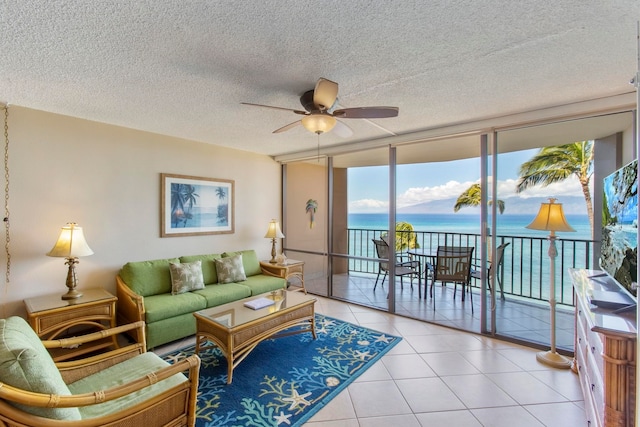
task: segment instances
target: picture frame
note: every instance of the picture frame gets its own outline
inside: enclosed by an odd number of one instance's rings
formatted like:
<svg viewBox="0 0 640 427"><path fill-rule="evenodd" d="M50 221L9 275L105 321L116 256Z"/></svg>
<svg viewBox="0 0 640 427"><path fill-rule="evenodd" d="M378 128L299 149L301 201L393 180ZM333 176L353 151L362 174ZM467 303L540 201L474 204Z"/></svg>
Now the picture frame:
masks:
<svg viewBox="0 0 640 427"><path fill-rule="evenodd" d="M161 237L173 237L220 234L234 234L235 197L233 180L161 173Z"/></svg>

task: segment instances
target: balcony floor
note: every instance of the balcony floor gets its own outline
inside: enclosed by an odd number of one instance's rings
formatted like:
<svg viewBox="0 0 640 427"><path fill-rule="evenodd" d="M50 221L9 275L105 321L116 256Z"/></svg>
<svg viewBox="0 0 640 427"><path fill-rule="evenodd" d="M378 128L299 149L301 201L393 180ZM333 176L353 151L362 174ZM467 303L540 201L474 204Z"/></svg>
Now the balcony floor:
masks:
<svg viewBox="0 0 640 427"><path fill-rule="evenodd" d="M473 310L469 293L465 301L461 301L461 289L459 285L454 299L454 284L443 286L439 283L434 284L434 298L420 299L416 280L412 288L407 278L402 289L398 278L396 289L396 314L462 330L480 333L480 296L478 288L473 288ZM534 300L505 296L505 301L497 299L495 308L496 322L496 336L519 341L524 341L547 347L550 342L550 313L548 304ZM375 275L359 273L333 275L333 297L354 303L386 310L388 302L387 297L388 279L382 288L379 283L374 292ZM573 352L574 330L574 312L572 307L556 306L556 347L561 351ZM306 280L306 287L309 292L326 296L326 283L322 281Z"/></svg>

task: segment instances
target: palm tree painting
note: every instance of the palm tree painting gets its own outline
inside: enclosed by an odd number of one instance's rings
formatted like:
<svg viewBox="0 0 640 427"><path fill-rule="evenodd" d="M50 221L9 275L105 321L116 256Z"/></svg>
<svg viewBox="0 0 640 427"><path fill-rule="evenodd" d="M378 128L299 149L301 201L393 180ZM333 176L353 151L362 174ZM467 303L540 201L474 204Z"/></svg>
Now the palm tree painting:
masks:
<svg viewBox="0 0 640 427"><path fill-rule="evenodd" d="M577 178L581 186L587 209L589 219L592 231L594 226L593 207L589 186L591 177L593 173L593 141L580 141L569 144L542 148L535 156L520 166L519 177L516 190L518 193L536 185L547 186L553 183L564 181L572 176Z"/></svg>
<svg viewBox="0 0 640 427"><path fill-rule="evenodd" d="M479 206L481 202L481 188L479 183L473 184L459 196L454 206L454 212L458 212L461 208L466 207L472 207ZM500 215L504 212L505 208L505 204L503 200L497 200L497 205ZM492 201L487 202L491 205Z"/></svg>
<svg viewBox="0 0 640 427"><path fill-rule="evenodd" d="M194 185L177 183L171 183L171 224L173 228L182 227L187 227L189 222L193 218L192 211L193 207L197 204L197 199L199 196Z"/></svg>
<svg viewBox="0 0 640 427"><path fill-rule="evenodd" d="M162 220L161 237L174 236L183 236L201 234L210 234L233 233L234 229L233 223L234 219L233 205L234 199L234 181L228 180L205 178L200 178L182 175L162 174Z"/></svg>

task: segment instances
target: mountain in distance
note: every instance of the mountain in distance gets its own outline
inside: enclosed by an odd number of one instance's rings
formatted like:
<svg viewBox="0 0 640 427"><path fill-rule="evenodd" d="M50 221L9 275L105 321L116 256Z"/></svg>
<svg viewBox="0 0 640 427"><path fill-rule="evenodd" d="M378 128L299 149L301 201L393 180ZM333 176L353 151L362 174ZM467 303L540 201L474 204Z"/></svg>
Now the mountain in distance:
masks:
<svg viewBox="0 0 640 427"><path fill-rule="evenodd" d="M548 198L538 197L525 198L515 197L503 199L505 206L504 214L519 215L535 215L539 210L541 203L548 202ZM456 214L453 210L457 197L454 198L427 202L396 209L398 213L409 214L431 213L432 214ZM564 196L556 201L563 204L563 212L567 215L587 215L586 206L584 198L577 196ZM478 214L481 208L477 207L466 207L459 210L457 214Z"/></svg>

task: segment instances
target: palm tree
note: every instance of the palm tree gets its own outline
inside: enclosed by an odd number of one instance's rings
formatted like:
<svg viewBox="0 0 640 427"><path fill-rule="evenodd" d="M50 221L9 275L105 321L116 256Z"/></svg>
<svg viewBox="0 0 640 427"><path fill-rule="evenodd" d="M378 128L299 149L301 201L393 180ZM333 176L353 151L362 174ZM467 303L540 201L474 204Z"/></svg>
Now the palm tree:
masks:
<svg viewBox="0 0 640 427"><path fill-rule="evenodd" d="M545 186L568 179L572 175L578 178L584 197L591 227L593 231L594 222L592 201L589 186L590 180L593 173L593 141L580 141L569 144L542 148L535 156L520 166L518 183L516 189L518 193L537 185Z"/></svg>
<svg viewBox="0 0 640 427"><path fill-rule="evenodd" d="M395 239L396 252L401 252L407 249L412 249L421 247L417 241L417 236L411 223L400 221L396 223L396 241ZM381 238L384 238L389 234L386 232L381 232Z"/></svg>
<svg viewBox="0 0 640 427"><path fill-rule="evenodd" d="M195 187L188 184L171 183L171 212L172 222L176 227L180 221L184 222L185 227L187 222L192 216L190 211L197 202L196 198L200 196L195 193Z"/></svg>
<svg viewBox="0 0 640 427"><path fill-rule="evenodd" d="M461 208L466 207L475 206L479 206L481 201L481 188L479 183L473 184L459 196L454 206L454 212L458 212ZM503 200L497 200L497 204L500 215L504 212L505 208L505 204ZM491 205L492 201L487 202Z"/></svg>

